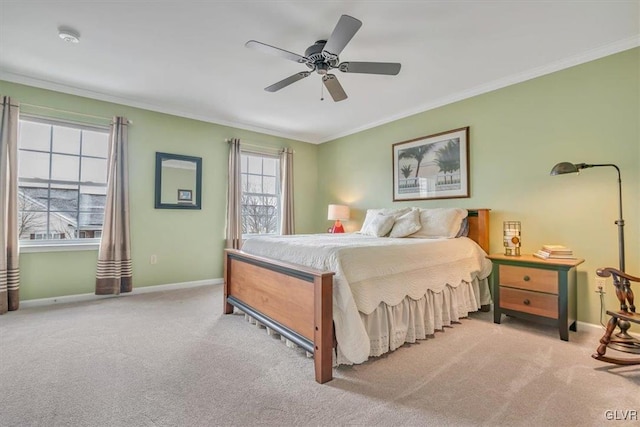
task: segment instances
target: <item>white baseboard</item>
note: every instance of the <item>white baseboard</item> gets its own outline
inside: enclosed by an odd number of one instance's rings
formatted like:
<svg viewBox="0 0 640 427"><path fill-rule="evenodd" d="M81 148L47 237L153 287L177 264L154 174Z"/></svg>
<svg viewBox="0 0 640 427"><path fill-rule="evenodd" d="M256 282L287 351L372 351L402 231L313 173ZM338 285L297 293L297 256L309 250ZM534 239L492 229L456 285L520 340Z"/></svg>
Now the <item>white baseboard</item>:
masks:
<svg viewBox="0 0 640 427"><path fill-rule="evenodd" d="M158 285L134 288L131 293L125 293L118 295L97 295L89 293L46 298L20 301L20 307L23 308L44 306L63 303L70 303L97 300L101 299L122 297L153 292L191 288L208 285L218 285L224 283L222 278L210 279L195 281L176 283Z"/></svg>
<svg viewBox="0 0 640 427"><path fill-rule="evenodd" d="M222 284L225 282L221 277L216 279L210 279L195 281L176 283L134 288L130 294L137 294L153 292L160 291L173 290L203 286L208 285L213 285Z"/></svg>
<svg viewBox="0 0 640 427"><path fill-rule="evenodd" d="M603 333L605 329L606 328L599 324L594 324L578 321L577 320L577 325L579 331L582 328L600 329ZM629 335L630 335L636 338L640 339L640 334L639 334L635 332L630 332L628 331ZM610 317L608 316L603 320L607 321Z"/></svg>
<svg viewBox="0 0 640 427"><path fill-rule="evenodd" d="M599 329L604 330L604 328L599 324L594 324L580 321L576 321L578 330L580 330L583 328L595 329Z"/></svg>
<svg viewBox="0 0 640 427"><path fill-rule="evenodd" d="M223 277L222 278L210 279L195 281L175 283L134 288L131 292L118 295L97 295L89 293L47 298L20 301L20 307L23 308L43 306L65 303L70 303L103 299L110 298L124 297L133 295L172 290L191 288L209 285L220 285L224 283ZM594 324L581 321L577 321L577 327L579 331L584 328L605 330L603 326L599 324ZM633 333L629 334L640 338L639 334Z"/></svg>

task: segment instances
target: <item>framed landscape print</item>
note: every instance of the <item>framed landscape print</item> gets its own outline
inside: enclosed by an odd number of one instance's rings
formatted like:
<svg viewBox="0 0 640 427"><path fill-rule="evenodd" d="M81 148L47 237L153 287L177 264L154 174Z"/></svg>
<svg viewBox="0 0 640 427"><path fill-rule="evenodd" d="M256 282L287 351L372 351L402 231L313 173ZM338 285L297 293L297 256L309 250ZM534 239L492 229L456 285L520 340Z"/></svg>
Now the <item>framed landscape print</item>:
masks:
<svg viewBox="0 0 640 427"><path fill-rule="evenodd" d="M432 135L393 144L393 201L418 200L456 198L470 198L469 159L469 126Z"/></svg>

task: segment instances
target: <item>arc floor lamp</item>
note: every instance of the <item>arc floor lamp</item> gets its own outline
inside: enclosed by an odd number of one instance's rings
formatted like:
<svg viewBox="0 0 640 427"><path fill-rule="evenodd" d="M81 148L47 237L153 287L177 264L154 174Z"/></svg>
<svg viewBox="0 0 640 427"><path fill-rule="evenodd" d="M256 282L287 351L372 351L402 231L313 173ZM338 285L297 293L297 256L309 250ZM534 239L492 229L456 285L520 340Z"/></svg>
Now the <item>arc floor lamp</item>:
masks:
<svg viewBox="0 0 640 427"><path fill-rule="evenodd" d="M562 162L555 165L550 172L551 176L570 173L577 173L583 169L595 167L612 167L616 169L618 176L618 194L619 216L615 223L618 227L619 266L619 270L624 273L625 269L624 224L622 206L622 185L620 169L614 164L590 164L580 163L574 164L567 162ZM630 327L630 322L623 319L619 319L618 324L620 331L617 335L619 344L610 343L608 347L624 351L628 351L635 348L634 353L638 351L637 340L627 332ZM620 282L614 279L614 286L617 288L625 288L629 290L629 281L625 278L621 278Z"/></svg>
<svg viewBox="0 0 640 427"><path fill-rule="evenodd" d="M580 170L595 167L612 167L616 169L618 176L618 194L619 216L615 223L618 227L619 270L625 272L625 255L624 232L624 225L622 205L622 185L620 169L614 164L593 164L579 163L575 164L567 162L562 162L555 165L549 174L553 176L570 173L579 173Z"/></svg>

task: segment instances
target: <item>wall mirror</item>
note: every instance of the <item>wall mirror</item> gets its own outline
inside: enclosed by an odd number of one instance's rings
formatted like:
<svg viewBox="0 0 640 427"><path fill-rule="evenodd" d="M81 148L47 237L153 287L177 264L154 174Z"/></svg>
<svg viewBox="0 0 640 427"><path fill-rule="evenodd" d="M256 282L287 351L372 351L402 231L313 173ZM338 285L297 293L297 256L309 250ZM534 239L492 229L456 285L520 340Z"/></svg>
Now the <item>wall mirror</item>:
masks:
<svg viewBox="0 0 640 427"><path fill-rule="evenodd" d="M155 208L162 209L201 209L202 163L202 158L168 153L156 152L155 187Z"/></svg>

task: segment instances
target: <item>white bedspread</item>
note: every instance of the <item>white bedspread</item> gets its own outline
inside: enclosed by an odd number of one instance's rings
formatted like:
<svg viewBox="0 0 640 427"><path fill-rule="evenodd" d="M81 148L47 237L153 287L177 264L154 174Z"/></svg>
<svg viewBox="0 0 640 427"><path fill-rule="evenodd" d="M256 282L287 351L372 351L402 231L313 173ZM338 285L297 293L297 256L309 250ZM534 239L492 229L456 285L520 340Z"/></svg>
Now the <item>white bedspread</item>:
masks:
<svg viewBox="0 0 640 427"><path fill-rule="evenodd" d="M350 234L324 234L277 236L264 236L247 239L241 249L248 253L319 269L335 272L333 287L333 316L337 341L343 355L353 363L362 363L369 357L370 342L358 311L367 314L372 313L381 302L394 306L401 303L406 296L418 300L429 290L435 293L441 292L446 285L456 287L463 281L470 282L476 278L483 279L491 273L491 262L485 258L486 253L469 238L439 239L377 238L354 233Z"/></svg>

